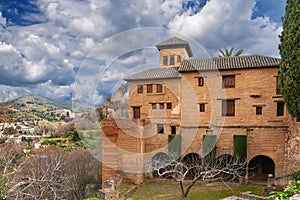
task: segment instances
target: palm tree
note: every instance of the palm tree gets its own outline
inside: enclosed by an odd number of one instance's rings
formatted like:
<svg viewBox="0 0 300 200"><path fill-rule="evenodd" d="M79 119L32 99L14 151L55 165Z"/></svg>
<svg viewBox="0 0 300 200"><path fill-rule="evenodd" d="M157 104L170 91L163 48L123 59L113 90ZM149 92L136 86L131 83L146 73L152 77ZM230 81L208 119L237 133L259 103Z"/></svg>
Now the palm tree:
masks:
<svg viewBox="0 0 300 200"><path fill-rule="evenodd" d="M226 47L224 50L220 50L219 49L220 53L219 57L228 57L239 56L243 53L243 49L238 50L233 53L233 46L229 51Z"/></svg>

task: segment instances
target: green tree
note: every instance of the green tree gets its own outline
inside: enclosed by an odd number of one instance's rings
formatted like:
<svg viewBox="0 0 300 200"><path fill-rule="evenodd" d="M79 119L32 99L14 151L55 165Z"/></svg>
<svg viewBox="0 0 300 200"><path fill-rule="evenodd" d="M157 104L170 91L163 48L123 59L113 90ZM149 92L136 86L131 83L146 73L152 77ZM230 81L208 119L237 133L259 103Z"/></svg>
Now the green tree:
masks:
<svg viewBox="0 0 300 200"><path fill-rule="evenodd" d="M280 37L281 44L279 46L280 53L282 60L281 58L279 77L279 87L280 85L282 95L285 100L287 109L292 116L295 117L300 118L300 31L299 27L300 13L300 5L299 0L287 0L285 16L283 18L283 31Z"/></svg>
<svg viewBox="0 0 300 200"><path fill-rule="evenodd" d="M238 50L234 52L233 50L233 46L232 48L228 50L226 47L224 50L221 50L219 51L220 53L219 57L228 57L239 56L243 53L243 49Z"/></svg>

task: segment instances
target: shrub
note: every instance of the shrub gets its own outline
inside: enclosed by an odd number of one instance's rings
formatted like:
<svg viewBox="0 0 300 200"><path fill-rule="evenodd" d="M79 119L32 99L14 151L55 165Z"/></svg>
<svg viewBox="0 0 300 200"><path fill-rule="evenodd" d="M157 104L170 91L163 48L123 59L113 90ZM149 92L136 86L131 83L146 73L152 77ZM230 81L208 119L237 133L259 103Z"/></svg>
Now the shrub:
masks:
<svg viewBox="0 0 300 200"><path fill-rule="evenodd" d="M293 177L295 181L296 181L300 180L300 170L299 170L293 174Z"/></svg>
<svg viewBox="0 0 300 200"><path fill-rule="evenodd" d="M269 200L280 200L289 199L289 197L294 196L292 195L296 194L300 192L300 181L293 181L289 184L291 185L285 186L287 187L283 190L285 191L274 192L273 191L269 197L268 196Z"/></svg>

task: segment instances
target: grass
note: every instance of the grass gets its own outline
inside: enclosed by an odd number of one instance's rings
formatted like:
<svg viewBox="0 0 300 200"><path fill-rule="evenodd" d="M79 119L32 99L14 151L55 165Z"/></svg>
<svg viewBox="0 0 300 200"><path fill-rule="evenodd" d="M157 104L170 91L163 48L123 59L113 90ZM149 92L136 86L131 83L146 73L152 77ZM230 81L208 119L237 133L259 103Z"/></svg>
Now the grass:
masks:
<svg viewBox="0 0 300 200"><path fill-rule="evenodd" d="M135 185L126 183L124 183L119 187L117 189L119 193L119 197L125 196L123 195L130 190L131 190L135 187L137 187Z"/></svg>
<svg viewBox="0 0 300 200"><path fill-rule="evenodd" d="M263 189L266 185L242 185L231 183L229 188L222 183L211 183L206 185L200 184L195 185L191 190L188 196L188 200L199 200L197 199L206 200L218 200L230 196L239 196L240 193L248 191L252 191L253 194L257 195L261 195ZM146 181L142 186L138 188L131 198L135 200L154 200L158 199L163 200L171 200L180 199L181 193L179 183L168 181Z"/></svg>

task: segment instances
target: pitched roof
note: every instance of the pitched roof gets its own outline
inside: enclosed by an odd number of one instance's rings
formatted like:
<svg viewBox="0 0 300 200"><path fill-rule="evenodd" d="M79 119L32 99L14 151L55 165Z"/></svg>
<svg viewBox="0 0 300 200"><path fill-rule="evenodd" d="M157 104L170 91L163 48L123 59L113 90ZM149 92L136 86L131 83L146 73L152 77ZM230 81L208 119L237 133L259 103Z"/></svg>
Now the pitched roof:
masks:
<svg viewBox="0 0 300 200"><path fill-rule="evenodd" d="M258 55L251 55L249 56L225 57L212 58L204 59L194 59L184 60L181 64L178 70L179 72L190 71L199 71L220 70L241 69L249 68L253 68L274 67L279 66L280 60L279 58L270 57Z"/></svg>
<svg viewBox="0 0 300 200"><path fill-rule="evenodd" d="M124 80L128 81L139 80L160 79L164 79L171 78L169 79L176 78L180 78L181 76L176 69L172 68L153 68L151 69L150 69L140 72L137 73L124 78Z"/></svg>
<svg viewBox="0 0 300 200"><path fill-rule="evenodd" d="M192 50L188 42L179 38L175 37L173 37L169 39L164 41L157 44L156 46L159 50L168 48L173 47L173 48L180 47L185 47L190 57L194 56L193 55Z"/></svg>

